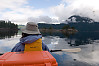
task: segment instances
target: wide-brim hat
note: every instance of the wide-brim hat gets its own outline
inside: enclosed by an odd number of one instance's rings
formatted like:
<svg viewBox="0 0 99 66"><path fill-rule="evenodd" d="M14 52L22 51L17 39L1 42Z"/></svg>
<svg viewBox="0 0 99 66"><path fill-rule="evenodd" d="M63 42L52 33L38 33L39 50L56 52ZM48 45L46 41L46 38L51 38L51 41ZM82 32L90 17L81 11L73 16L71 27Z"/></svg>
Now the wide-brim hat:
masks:
<svg viewBox="0 0 99 66"><path fill-rule="evenodd" d="M38 25L36 23L32 22L28 22L26 26L21 29L22 32L28 34L41 34L38 28Z"/></svg>

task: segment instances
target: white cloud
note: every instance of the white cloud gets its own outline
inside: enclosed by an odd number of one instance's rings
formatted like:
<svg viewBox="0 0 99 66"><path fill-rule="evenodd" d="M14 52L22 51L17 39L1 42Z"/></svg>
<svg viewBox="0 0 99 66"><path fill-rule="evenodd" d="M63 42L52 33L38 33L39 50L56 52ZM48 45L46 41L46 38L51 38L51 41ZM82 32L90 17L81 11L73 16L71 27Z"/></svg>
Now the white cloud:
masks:
<svg viewBox="0 0 99 66"><path fill-rule="evenodd" d="M32 22L36 22L39 23L37 22L46 23L59 23L58 20L58 18L56 17L51 18L48 16L40 16L36 18L34 17L29 17L28 20L29 22L34 21Z"/></svg>
<svg viewBox="0 0 99 66"><path fill-rule="evenodd" d="M99 21L99 19L96 17L99 17L99 0L62 0L61 4L51 8L50 10L55 16L59 17L59 19L60 21L65 20L72 15L76 15L74 14L79 15L86 17L89 17L95 19L97 21ZM94 13L92 12L95 11Z"/></svg>
<svg viewBox="0 0 99 66"><path fill-rule="evenodd" d="M43 10L41 9L34 9L33 10L34 6L29 6L28 0L1 0L0 3L0 14L1 16L0 17L1 19L8 20L8 19L12 21L17 23L19 22L20 24L20 22L23 23L28 21L28 17L37 17L43 14ZM17 22L17 21L18 21L18 22Z"/></svg>
<svg viewBox="0 0 99 66"><path fill-rule="evenodd" d="M26 3L27 0L0 0L0 9L2 9L2 10L6 8L14 9L15 8L22 6L23 4L27 4L27 1Z"/></svg>
<svg viewBox="0 0 99 66"><path fill-rule="evenodd" d="M59 21L65 20L70 16L72 15L72 9L66 9L70 7L65 7L65 5L63 4L61 4L57 6L51 8L51 13L52 11L54 15L55 14L58 18L59 16Z"/></svg>
<svg viewBox="0 0 99 66"><path fill-rule="evenodd" d="M21 23L24 24L28 21L42 22L53 23L58 23L64 21L69 17L72 15L76 15L75 14L83 16L92 18L96 20L97 21L99 21L98 16L99 18L99 0L61 0L61 2L58 6L56 3L56 6L50 7L47 8L49 9L35 9L34 10L35 6L30 6L28 1L30 0L0 0L0 19L11 20L11 21L16 23L21 24Z"/></svg>

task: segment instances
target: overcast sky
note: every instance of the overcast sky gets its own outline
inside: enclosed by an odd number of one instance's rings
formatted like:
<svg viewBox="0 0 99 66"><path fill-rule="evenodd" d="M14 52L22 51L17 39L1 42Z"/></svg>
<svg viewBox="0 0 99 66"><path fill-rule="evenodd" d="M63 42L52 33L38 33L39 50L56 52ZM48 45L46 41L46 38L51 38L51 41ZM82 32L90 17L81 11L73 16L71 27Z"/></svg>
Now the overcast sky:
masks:
<svg viewBox="0 0 99 66"><path fill-rule="evenodd" d="M89 17L96 20L97 21L99 21L99 0L0 0L0 20L10 20L15 23L20 24L25 24L30 21L39 22L54 23L59 23L65 20L72 15L76 15L74 14L86 17Z"/></svg>

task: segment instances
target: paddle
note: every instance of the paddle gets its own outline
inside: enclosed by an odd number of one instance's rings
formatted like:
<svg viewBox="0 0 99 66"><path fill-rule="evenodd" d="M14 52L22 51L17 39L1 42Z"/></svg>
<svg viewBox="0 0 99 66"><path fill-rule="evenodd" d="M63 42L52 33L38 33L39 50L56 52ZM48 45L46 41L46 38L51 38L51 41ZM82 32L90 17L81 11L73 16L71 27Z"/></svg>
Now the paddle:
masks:
<svg viewBox="0 0 99 66"><path fill-rule="evenodd" d="M67 49L55 50L50 50L50 52L60 52L58 51L67 52L80 52L82 50L79 48L75 48L73 49ZM3 55L5 53L0 53L0 55Z"/></svg>
<svg viewBox="0 0 99 66"><path fill-rule="evenodd" d="M3 55L5 53L0 53L0 55Z"/></svg>
<svg viewBox="0 0 99 66"><path fill-rule="evenodd" d="M75 48L73 49L67 49L55 50L50 50L50 52L57 52L61 51L66 52L80 52L82 50L79 48Z"/></svg>

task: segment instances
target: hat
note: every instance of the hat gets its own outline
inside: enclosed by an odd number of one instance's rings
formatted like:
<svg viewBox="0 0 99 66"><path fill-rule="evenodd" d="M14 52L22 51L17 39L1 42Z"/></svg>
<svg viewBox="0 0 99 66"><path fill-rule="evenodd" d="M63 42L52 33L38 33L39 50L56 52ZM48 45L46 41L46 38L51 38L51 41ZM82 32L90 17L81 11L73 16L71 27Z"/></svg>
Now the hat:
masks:
<svg viewBox="0 0 99 66"><path fill-rule="evenodd" d="M38 25L36 23L32 22L28 22L26 26L21 29L21 30L23 33L32 34L41 34L38 28Z"/></svg>

